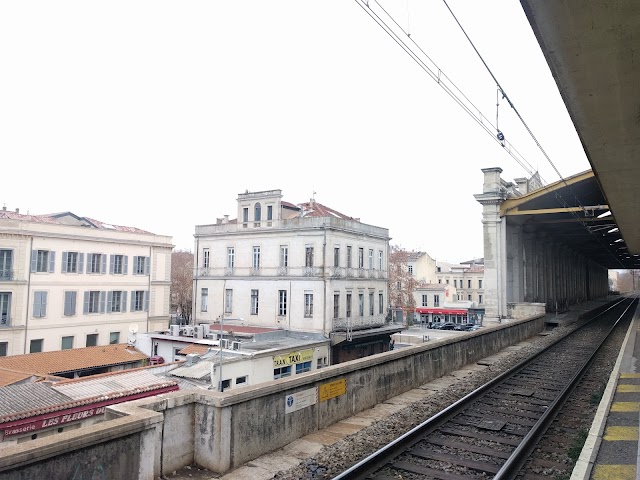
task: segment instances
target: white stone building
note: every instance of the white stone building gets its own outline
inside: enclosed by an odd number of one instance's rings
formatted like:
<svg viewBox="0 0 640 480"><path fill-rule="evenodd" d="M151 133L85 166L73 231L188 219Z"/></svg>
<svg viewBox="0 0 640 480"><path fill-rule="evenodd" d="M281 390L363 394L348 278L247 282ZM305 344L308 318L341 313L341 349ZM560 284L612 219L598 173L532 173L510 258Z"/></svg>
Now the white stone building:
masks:
<svg viewBox="0 0 640 480"><path fill-rule="evenodd" d="M228 214L212 225L198 225L195 230L194 323L212 323L222 316L242 319L246 324L300 331L320 332L332 342L332 364L385 351L388 347L389 335L398 330L387 323L388 267L389 234L387 229L361 223L358 219L344 215L312 200L298 205L283 201L281 190L239 193L237 200L237 218L230 220Z"/></svg>
<svg viewBox="0 0 640 480"><path fill-rule="evenodd" d="M127 342L130 329L142 332L166 329L169 322L169 302L172 237L156 235L136 228L112 225L68 212L48 215L24 215L4 209L0 213L0 355L12 355Z"/></svg>
<svg viewBox="0 0 640 480"><path fill-rule="evenodd" d="M452 264L444 262L437 262L436 271L436 277L439 284L452 284L456 289L456 297L453 301L464 301L473 302L475 307L482 308L484 304L484 268L483 259L481 258L458 264Z"/></svg>

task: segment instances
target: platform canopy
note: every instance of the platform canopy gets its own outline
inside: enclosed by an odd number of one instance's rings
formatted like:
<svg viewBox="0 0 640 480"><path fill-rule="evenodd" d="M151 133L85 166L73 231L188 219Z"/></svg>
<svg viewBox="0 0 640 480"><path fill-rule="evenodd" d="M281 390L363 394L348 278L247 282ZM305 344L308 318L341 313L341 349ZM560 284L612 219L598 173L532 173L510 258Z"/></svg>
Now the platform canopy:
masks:
<svg viewBox="0 0 640 480"><path fill-rule="evenodd" d="M506 216L510 224L522 225L523 233L535 235L570 247L587 258L609 269L640 268L640 257L629 252L593 171L589 170L546 186L520 197L507 199L501 206L501 216Z"/></svg>
<svg viewBox="0 0 640 480"><path fill-rule="evenodd" d="M640 2L633 0L599 1L587 2L582 0L521 0L522 6L549 66L581 141L604 197L596 202L608 205L612 213L624 243L630 254L640 254L640 63L638 55L640 42ZM585 236L582 248L611 268L624 268L614 262L610 247L598 253L600 243L589 242ZM640 268L627 257L622 262L629 267ZM564 234L572 235L568 227Z"/></svg>

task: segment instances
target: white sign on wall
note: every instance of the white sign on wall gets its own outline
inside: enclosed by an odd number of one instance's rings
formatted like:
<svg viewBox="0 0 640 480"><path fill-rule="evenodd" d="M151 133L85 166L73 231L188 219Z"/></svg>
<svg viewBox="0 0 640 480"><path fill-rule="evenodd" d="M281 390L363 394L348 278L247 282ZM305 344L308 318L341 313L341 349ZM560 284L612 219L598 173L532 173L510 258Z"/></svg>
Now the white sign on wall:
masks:
<svg viewBox="0 0 640 480"><path fill-rule="evenodd" d="M315 404L317 403L318 394L317 387L307 389L296 393L285 396L285 413L288 414Z"/></svg>

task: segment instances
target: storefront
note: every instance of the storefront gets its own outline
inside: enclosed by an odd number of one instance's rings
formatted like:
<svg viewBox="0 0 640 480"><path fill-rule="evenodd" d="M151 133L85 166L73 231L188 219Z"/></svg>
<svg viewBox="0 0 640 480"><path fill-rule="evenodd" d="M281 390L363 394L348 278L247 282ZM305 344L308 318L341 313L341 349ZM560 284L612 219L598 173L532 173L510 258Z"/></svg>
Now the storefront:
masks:
<svg viewBox="0 0 640 480"><path fill-rule="evenodd" d="M465 309L439 308L435 308L417 307L415 310L417 315L419 315L420 323L425 324L436 323L438 322L443 323L450 322L459 324L471 322L468 319L468 311Z"/></svg>

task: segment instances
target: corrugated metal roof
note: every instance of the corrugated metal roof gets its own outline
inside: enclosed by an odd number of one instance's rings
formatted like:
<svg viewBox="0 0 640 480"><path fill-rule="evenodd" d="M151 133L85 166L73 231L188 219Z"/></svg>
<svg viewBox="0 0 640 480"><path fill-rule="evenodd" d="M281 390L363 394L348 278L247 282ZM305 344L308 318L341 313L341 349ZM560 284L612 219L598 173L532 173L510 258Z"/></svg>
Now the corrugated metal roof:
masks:
<svg viewBox="0 0 640 480"><path fill-rule="evenodd" d="M185 365L171 370L170 374L179 377L195 379L204 380L210 377L211 371L212 362L208 361L200 361L190 366Z"/></svg>
<svg viewBox="0 0 640 480"><path fill-rule="evenodd" d="M99 378L68 382L62 382L58 384L54 384L52 388L61 393L75 400L106 395L109 396L117 392L126 392L130 395L134 390L147 391L153 388L150 387L159 388L177 383L164 378L161 378L147 371L141 370L130 372L120 373L116 375L100 376Z"/></svg>
<svg viewBox="0 0 640 480"><path fill-rule="evenodd" d="M16 414L21 412L41 409L49 407L54 408L61 404L71 401L72 399L64 394L53 390L49 384L39 383L26 383L28 384L10 385L0 388L0 418L9 415Z"/></svg>

